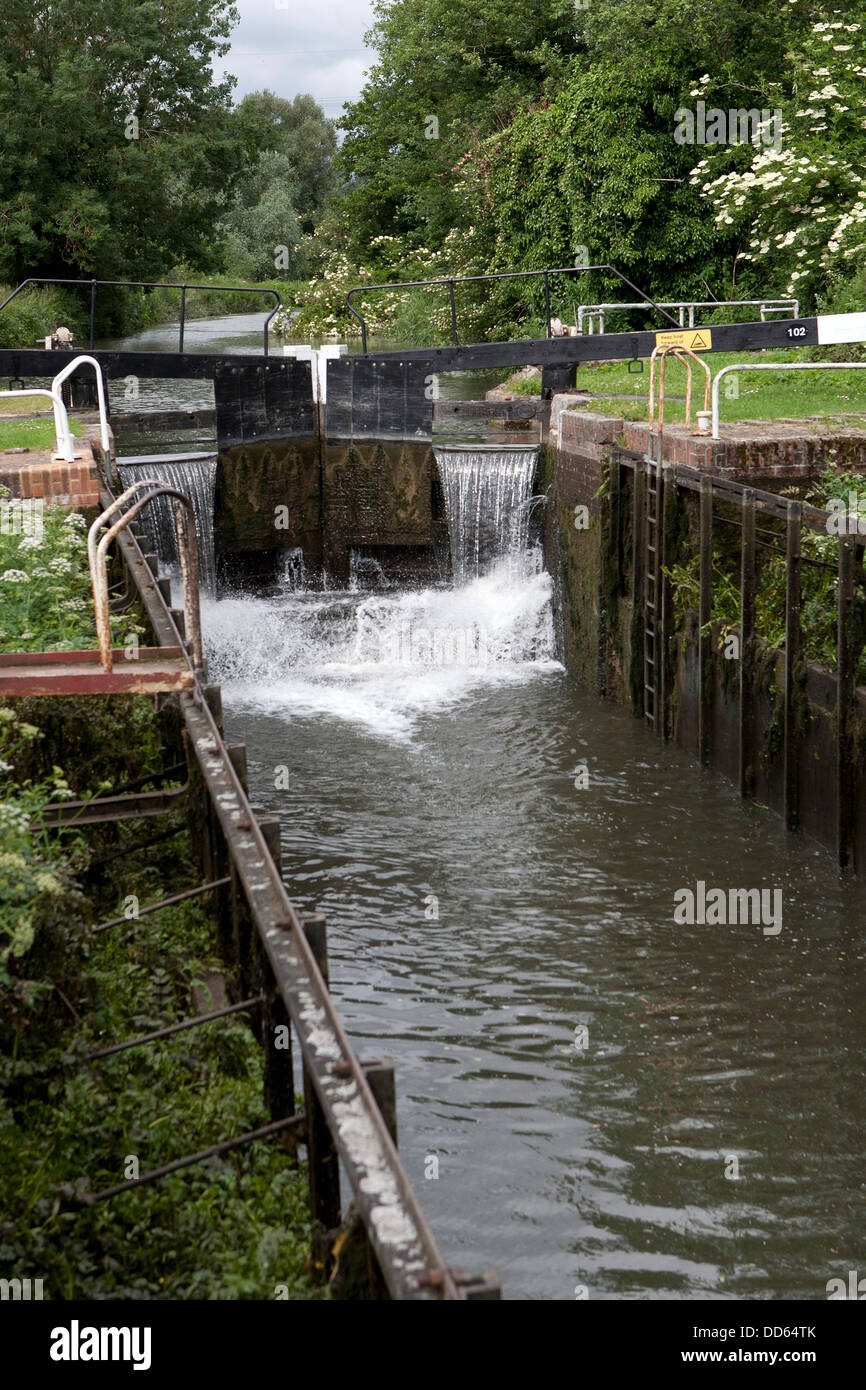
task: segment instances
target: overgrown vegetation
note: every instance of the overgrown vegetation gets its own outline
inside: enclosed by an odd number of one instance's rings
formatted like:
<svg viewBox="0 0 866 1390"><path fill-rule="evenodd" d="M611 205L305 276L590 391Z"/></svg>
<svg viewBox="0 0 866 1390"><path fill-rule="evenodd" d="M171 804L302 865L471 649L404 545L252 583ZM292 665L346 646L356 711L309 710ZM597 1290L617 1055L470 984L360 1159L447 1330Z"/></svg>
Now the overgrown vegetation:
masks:
<svg viewBox="0 0 866 1390"><path fill-rule="evenodd" d="M3 849L0 855L0 960L3 988L0 1010L0 1274L44 1278L46 1298L160 1298L257 1299L319 1297L304 1270L309 1256L306 1182L302 1169L276 1144L262 1142L91 1207L77 1201L81 1191L97 1191L268 1121L262 1101L262 1052L245 1021L230 1019L91 1063L86 1056L100 1046L167 1025L191 1013L191 992L221 971L212 925L197 900L137 919L132 910L196 881L179 817L166 822L181 833L159 846L136 852L135 843L153 822L48 830L39 821L44 804L86 789L92 794L163 763L162 742L150 699L116 696L108 700L23 701L0 707L0 814L3 818ZM59 729L64 729L68 779L56 768L45 778L43 766L55 756ZM125 913L122 925L94 935L93 923Z"/></svg>
<svg viewBox="0 0 866 1390"><path fill-rule="evenodd" d="M838 536L804 526L801 535L801 602L800 615L803 658L835 671L837 663L837 588ZM784 525L761 516L758 549L758 575L755 610L755 633L772 651L785 646L786 566ZM741 626L739 531L735 527L715 526L713 538L713 625L718 625L722 636ZM825 510L836 501L854 516L862 516L866 526L866 484L856 474L827 469L804 500ZM687 608L698 610L700 593L699 555L695 552L685 564L671 566L666 572L671 582L675 611L680 622ZM858 682L866 683L866 651L860 657L857 675Z"/></svg>
<svg viewBox="0 0 866 1390"><path fill-rule="evenodd" d="M79 513L69 512L57 505L15 507L6 488L0 486L0 504L4 509L4 526L0 528L0 624L0 651L76 650L96 646L96 638L93 603L86 553L85 519ZM134 642L144 629L131 614L119 614L111 617L113 641Z"/></svg>
<svg viewBox="0 0 866 1390"><path fill-rule="evenodd" d="M862 84L866 39L861 13L818 0L777 5L769 27L764 0L600 0L575 8L564 0L540 0L514 14L487 0L377 0L369 41L378 54L360 97L346 108L338 164L351 180L340 208L341 252L356 283L415 278L413 257L423 246L430 276L559 266L614 265L654 298L728 299L797 293L802 310L863 308L862 235L866 219L861 190L866 104ZM540 280L462 287L459 293L467 338L536 334L544 307ZM708 109L781 113L775 128L706 144L674 138L685 112L695 112L699 101ZM601 271L553 280L553 312L573 323L573 304L635 297L614 275ZM397 320L380 310L379 332L393 333ZM314 323L323 331L333 308L327 309ZM369 246L382 237L375 264Z"/></svg>

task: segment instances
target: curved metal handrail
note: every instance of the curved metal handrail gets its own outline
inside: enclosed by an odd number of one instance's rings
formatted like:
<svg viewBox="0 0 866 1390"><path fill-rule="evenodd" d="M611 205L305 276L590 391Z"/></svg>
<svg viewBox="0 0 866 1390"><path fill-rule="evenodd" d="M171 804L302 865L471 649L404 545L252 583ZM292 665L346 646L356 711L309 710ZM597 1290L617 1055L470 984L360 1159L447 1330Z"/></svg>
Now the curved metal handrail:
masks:
<svg viewBox="0 0 866 1390"><path fill-rule="evenodd" d="M550 339L552 335L551 328L549 276L561 274L580 274L592 271L610 271L639 296L643 302L655 309L675 327L679 326L677 322L664 308L649 297L611 264L591 266L575 266L528 271L491 273L480 275L438 278L426 280L392 282L353 287L344 297L348 309L361 325L362 353L367 355L367 332L365 319L352 305L352 296L376 290L398 289L438 285L447 285L449 289L453 345L459 348L454 291L455 284L459 284L507 279L543 276L545 292L546 337Z"/></svg>
<svg viewBox="0 0 866 1390"><path fill-rule="evenodd" d="M650 356L648 408L648 422L651 430L654 424L655 406L655 367L656 357L660 356L659 389L659 435L663 434L664 420L664 398L665 368L667 357L673 354L686 368L686 389L685 422L686 428L690 423L692 375L690 358L698 362L706 373L704 404L704 413L709 413L711 371L707 363L691 349L679 344L659 344L653 350Z"/></svg>
<svg viewBox="0 0 866 1390"><path fill-rule="evenodd" d="M59 390L52 382L52 388L26 388L1 391L0 397L42 396L51 399L53 407L56 442L58 452L62 451L66 462L74 461L74 445L65 405Z"/></svg>
<svg viewBox="0 0 866 1390"><path fill-rule="evenodd" d="M198 553L193 503L184 493L153 480L144 479L137 482L110 505L93 523L88 533L88 549L100 659L106 672L113 670L113 653L111 644L108 587L105 560L108 544L157 496L173 497L176 535L184 594L184 602L189 630L190 656L193 669L199 673L203 666L199 589ZM122 516L112 524L97 544L96 533L130 496L142 488L147 488L146 495L134 502Z"/></svg>

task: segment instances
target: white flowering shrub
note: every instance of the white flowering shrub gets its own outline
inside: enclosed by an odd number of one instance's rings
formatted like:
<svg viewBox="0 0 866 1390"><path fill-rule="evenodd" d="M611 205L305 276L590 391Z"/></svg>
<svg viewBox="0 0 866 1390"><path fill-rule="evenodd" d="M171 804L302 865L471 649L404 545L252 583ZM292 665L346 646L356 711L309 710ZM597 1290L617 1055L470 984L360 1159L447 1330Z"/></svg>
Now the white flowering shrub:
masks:
<svg viewBox="0 0 866 1390"><path fill-rule="evenodd" d="M0 651L76 650L95 647L96 637L86 543L86 522L80 514L67 512L61 506L47 505L42 514L41 534L35 536L24 528L0 530ZM145 630L125 615L111 619L117 636ZM0 486L0 500L9 497L9 489Z"/></svg>
<svg viewBox="0 0 866 1390"><path fill-rule="evenodd" d="M696 165L690 179L713 206L716 223L742 234L744 248L738 261L754 262L758 282L772 291L798 296L806 313L829 283L852 274L866 253L866 26L839 11L827 11L827 17L814 24L794 62L793 96L785 105L779 149L755 143L745 166L730 170L731 152L709 156ZM712 98L708 76L694 94Z"/></svg>
<svg viewBox="0 0 866 1390"><path fill-rule="evenodd" d="M444 255L437 256L425 247L409 247L403 239L383 234L371 240L369 261L356 265L342 246L331 247L323 254L319 276L310 281L297 317L290 312L276 316L275 326L284 336L344 339L360 337L362 327L346 305L346 293L357 286L424 280L457 273ZM450 312L447 286L430 287L375 289L353 297L352 304L365 320L368 334L432 342L450 334Z"/></svg>

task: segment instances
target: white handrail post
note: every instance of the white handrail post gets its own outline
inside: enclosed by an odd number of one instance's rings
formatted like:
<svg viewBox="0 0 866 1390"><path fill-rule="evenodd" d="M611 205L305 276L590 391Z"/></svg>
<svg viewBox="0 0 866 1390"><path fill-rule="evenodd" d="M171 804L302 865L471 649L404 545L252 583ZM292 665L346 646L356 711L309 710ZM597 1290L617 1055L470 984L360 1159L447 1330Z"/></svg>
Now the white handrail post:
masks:
<svg viewBox="0 0 866 1390"><path fill-rule="evenodd" d="M79 355L59 372L52 381L52 389L57 389L75 369L82 365L91 365L94 369L96 379L100 424L101 441L103 450L108 453L110 446L109 442L106 403L103 378L100 365L96 359L89 355ZM75 456L70 454L70 460Z"/></svg>

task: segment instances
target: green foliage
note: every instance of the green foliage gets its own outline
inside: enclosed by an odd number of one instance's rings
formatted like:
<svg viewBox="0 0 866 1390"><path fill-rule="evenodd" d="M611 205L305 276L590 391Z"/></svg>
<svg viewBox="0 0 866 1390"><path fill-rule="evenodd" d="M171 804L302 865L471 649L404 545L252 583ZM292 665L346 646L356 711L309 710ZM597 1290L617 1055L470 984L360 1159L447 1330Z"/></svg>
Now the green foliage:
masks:
<svg viewBox="0 0 866 1390"><path fill-rule="evenodd" d="M0 988L4 1000L0 1014L0 1036L13 1024L20 1029L40 996L66 977L68 947L84 917L86 907L74 881L75 855L70 848L50 839L41 828L40 815L46 804L72 795L60 768L53 765L48 775L38 782L19 775L18 768L35 742L44 736L38 727L22 719L9 705L0 707Z"/></svg>
<svg viewBox="0 0 866 1390"><path fill-rule="evenodd" d="M294 208L305 232L311 232L321 218L328 200L339 189L334 163L337 148L336 123L326 117L312 96L300 94L290 101L267 90L246 95L237 108L238 119L251 124L264 150L256 163L239 184L237 195L240 201L259 200L274 180L280 180L290 191Z"/></svg>
<svg viewBox="0 0 866 1390"><path fill-rule="evenodd" d="M87 341L89 317L83 303L74 293L55 286L28 287L0 312L0 346L30 348L43 346L42 339L61 325L69 327L79 341ZM15 286L0 284L0 302L6 299Z"/></svg>
<svg viewBox="0 0 866 1390"><path fill-rule="evenodd" d="M818 0L800 0L778 7L769 26L764 0L599 0L578 9L543 0L514 14L483 0L458 4L456 0L381 0L369 41L379 53L360 99L348 107L339 161L351 178L343 209L348 263L359 270L375 237L391 236L393 254L378 278L409 279L406 256L422 243L433 257L432 274L453 275L554 266L613 264L654 298L740 298L810 289L800 243L786 240L792 227L819 250L831 238L821 259L823 292L843 297L860 244L859 173L863 152L861 33L856 22L843 28L851 50L837 53L824 24L845 24L846 11L826 13ZM785 152L734 144L718 150L676 142L677 115L702 99L723 109L785 110ZM537 333L542 324L543 288L538 279L460 288L461 331L475 337ZM578 302L636 297L609 273L591 272L552 282L553 312L569 320ZM834 83L827 128L816 125L818 87L828 80L816 63L831 50ZM786 178L764 190L763 167ZM802 195L805 162L811 198ZM444 331L438 317L426 337Z"/></svg>
<svg viewBox="0 0 866 1390"><path fill-rule="evenodd" d="M866 66L866 26L831 4L812 14L815 22L805 30L786 62L787 89L777 85L777 91L788 98L779 148L754 149L731 170L731 153L706 157L696 167L691 180L713 204L716 225L729 227L742 238L741 262L751 262L786 294L797 294L808 311L814 307L815 297L848 278L861 261L866 242L866 208L862 171L866 149L866 98L863 93L863 74ZM708 100L716 94L708 79L705 89Z"/></svg>
<svg viewBox="0 0 866 1390"><path fill-rule="evenodd" d="M0 631L0 651L73 650L94 647L96 642L92 595L87 558L84 517L49 503L40 513L23 513L20 522L13 515L11 524L0 532L0 592L2 596L2 627ZM115 639L144 631L129 615L117 615L110 620ZM8 499L8 489L0 487L0 500Z"/></svg>
<svg viewBox="0 0 866 1390"><path fill-rule="evenodd" d="M146 853L135 850L146 822L42 832L37 816L42 800L70 794L59 769L42 785L31 779L34 766L56 754L64 731L68 782L101 791L96 778L113 755L112 786L166 760L151 700L123 696L107 702L90 698L18 702L16 711L0 709L0 751L11 766L0 781L0 806L7 797L15 813L4 814L0 875L0 960L9 977L0 1014L0 1275L10 1278L24 1269L45 1280L46 1298L152 1298L273 1299L278 1285L286 1285L292 1298L322 1297L308 1279L309 1227L305 1173L276 1142L259 1143L94 1207L79 1207L73 1196L81 1184L94 1191L124 1180L133 1155L141 1173L268 1121L262 1102L263 1054L246 1021L231 1018L99 1061L85 1060L93 1049L177 1021L191 1012L191 990L223 967L215 951L215 934L200 901L185 902L96 935L86 924L124 913L134 895L142 905L188 886L195 874L184 833ZM25 722L31 705L44 714L39 730ZM29 912L34 940L29 948L20 924Z"/></svg>
<svg viewBox="0 0 866 1390"><path fill-rule="evenodd" d="M800 612L803 658L834 671L837 663L837 583L838 541L835 535L803 527L801 539L801 605ZM758 545L758 579L755 609L755 633L771 651L785 647L786 578L787 574L783 526L762 518L763 543ZM727 534L713 536L713 623L719 623L723 634L740 625L739 551ZM849 493L855 493L854 514L866 517L866 490L857 475L827 468L807 500L824 510L837 498L849 509ZM681 617L688 608L698 609L700 596L699 557L695 553L686 564L667 568L676 612ZM862 653L856 674L859 682L866 682L866 653ZM765 532L776 530L774 541Z"/></svg>
<svg viewBox="0 0 866 1390"><path fill-rule="evenodd" d="M309 272L305 236L313 232L328 199L338 190L333 161L336 151L336 128L310 95L298 95L290 102L267 90L247 95L234 114L239 127L251 133L261 148L259 155L245 171L226 206L221 225L225 238L225 263L234 275L255 281L277 277L289 282Z"/></svg>
<svg viewBox="0 0 866 1390"><path fill-rule="evenodd" d="M214 80L211 62L224 54L237 13L226 0L149 0L133 5L118 0L6 0L0 19L0 274L16 283L29 274L158 279L174 261L187 258L204 267L218 265L220 249L213 231L226 195L256 145L251 130L233 118L230 100L233 79Z"/></svg>
<svg viewBox="0 0 866 1390"><path fill-rule="evenodd" d="M373 239L368 250L369 260L363 264L353 263L344 241L325 252L317 278L309 282L302 297L299 316L290 322L286 315L276 325L287 333L328 337L352 337L360 335L360 326L347 307L345 297L349 289L361 285L388 282L388 272L382 262L398 255L394 238L383 236ZM353 298L353 305L365 318L369 332L409 338L423 327L427 335L445 332L447 309L447 290L435 290L373 290ZM403 279L424 279L432 276L430 254L423 248L412 252L404 244Z"/></svg>
<svg viewBox="0 0 866 1390"><path fill-rule="evenodd" d="M367 40L378 54L358 102L350 104L340 124L347 134L338 161L352 181L344 204L351 235L350 254L359 260L375 236L387 234L438 249L462 211L453 190L453 170L473 146L506 125L518 107L536 101L565 74L564 55L575 50L580 19L570 0L534 0L516 9L503 7L494 0L375 0L375 23Z"/></svg>

